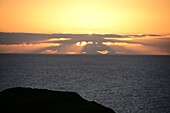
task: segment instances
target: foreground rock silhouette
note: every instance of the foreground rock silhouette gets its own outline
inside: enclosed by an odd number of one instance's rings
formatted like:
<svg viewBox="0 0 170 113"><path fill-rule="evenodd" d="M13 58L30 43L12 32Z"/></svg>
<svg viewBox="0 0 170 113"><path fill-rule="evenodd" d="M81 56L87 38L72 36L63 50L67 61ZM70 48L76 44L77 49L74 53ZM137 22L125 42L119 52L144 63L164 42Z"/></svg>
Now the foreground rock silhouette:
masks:
<svg viewBox="0 0 170 113"><path fill-rule="evenodd" d="M86 100L81 97L77 93L71 92L50 91L49 90L41 89L21 88L13 88L5 90L1 92L0 93L0 113L115 113L114 111L109 108L107 108L95 102L91 101L91 102Z"/></svg>

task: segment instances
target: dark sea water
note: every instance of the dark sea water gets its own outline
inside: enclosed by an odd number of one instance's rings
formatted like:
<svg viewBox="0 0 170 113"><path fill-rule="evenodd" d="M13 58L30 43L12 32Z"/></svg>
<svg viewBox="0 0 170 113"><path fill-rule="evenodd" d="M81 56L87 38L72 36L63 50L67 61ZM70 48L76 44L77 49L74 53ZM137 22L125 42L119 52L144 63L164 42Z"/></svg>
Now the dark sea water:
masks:
<svg viewBox="0 0 170 113"><path fill-rule="evenodd" d="M170 113L170 56L117 56L87 55L19 55L15 54L11 55L7 54L0 54L0 91L8 88L21 86L24 87L40 88L53 90L68 91L73 91L78 93L84 98L89 100L93 100L103 105L111 108L118 113Z"/></svg>

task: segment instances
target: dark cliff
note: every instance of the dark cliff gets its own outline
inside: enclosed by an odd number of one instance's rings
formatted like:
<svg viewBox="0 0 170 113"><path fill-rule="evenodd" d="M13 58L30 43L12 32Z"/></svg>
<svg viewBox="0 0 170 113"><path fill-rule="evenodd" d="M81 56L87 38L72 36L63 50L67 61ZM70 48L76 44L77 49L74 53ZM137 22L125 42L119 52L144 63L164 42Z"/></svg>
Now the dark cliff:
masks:
<svg viewBox="0 0 170 113"><path fill-rule="evenodd" d="M41 89L21 88L13 88L5 90L1 92L0 93L0 113L115 113L114 111L109 108L107 108L95 102L86 100L81 97L76 93L72 92L68 92L52 91Z"/></svg>

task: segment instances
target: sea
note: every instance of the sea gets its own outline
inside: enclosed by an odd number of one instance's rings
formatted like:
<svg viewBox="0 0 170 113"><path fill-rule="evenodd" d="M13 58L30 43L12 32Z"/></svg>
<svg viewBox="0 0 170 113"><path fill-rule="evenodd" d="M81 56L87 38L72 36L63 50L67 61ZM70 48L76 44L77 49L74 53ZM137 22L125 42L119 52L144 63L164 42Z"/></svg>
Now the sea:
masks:
<svg viewBox="0 0 170 113"><path fill-rule="evenodd" d="M29 87L34 88L47 89L57 91L67 91L76 92L86 99L90 101L96 101L96 102L112 109L117 113L170 113L170 56L163 56L141 55L53 55L31 54L0 54L0 92L8 88L19 87Z"/></svg>

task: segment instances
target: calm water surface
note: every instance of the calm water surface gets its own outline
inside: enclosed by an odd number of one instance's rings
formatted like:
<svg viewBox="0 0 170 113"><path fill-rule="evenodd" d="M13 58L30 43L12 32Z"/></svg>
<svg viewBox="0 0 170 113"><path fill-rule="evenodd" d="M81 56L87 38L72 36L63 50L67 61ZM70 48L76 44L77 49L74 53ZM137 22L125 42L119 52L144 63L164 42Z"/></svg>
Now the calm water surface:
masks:
<svg viewBox="0 0 170 113"><path fill-rule="evenodd" d="M0 91L1 91L7 88L23 86L22 87L42 88L45 89L65 91L73 91L78 93L84 98L89 100L93 100L103 105L111 108L118 113L170 113L170 56L111 56L89 55L24 55L18 55L0 54Z"/></svg>

